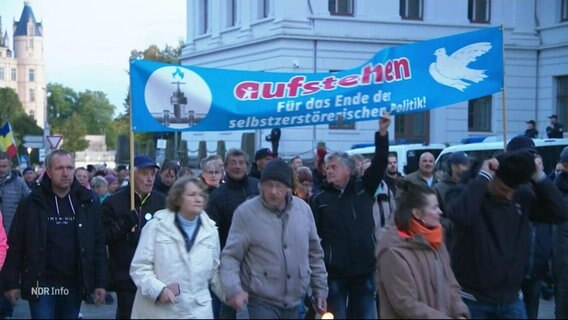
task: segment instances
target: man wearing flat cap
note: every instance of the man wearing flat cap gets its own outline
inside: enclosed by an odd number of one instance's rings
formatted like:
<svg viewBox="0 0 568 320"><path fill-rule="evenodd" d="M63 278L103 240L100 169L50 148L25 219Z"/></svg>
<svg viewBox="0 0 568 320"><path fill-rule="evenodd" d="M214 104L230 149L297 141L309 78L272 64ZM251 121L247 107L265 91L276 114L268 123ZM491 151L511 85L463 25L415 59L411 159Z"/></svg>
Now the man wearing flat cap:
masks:
<svg viewBox="0 0 568 320"><path fill-rule="evenodd" d="M109 256L111 288L116 291L117 299L116 319L129 319L137 288L129 276L130 265L133 258L140 235L141 230L148 221L152 219L154 212L165 208L165 196L158 192L153 191L153 187L157 170L159 169L154 160L144 154L134 157L134 175L135 209L131 211L130 204L130 184L121 188L107 198L102 205L102 221L106 234Z"/></svg>
<svg viewBox="0 0 568 320"><path fill-rule="evenodd" d="M538 138L538 131L536 128L536 124L534 120L530 120L526 122L527 126L527 128L525 131L524 136L531 138Z"/></svg>
<svg viewBox="0 0 568 320"><path fill-rule="evenodd" d="M311 290L315 310L321 314L326 311L326 300L328 293L327 274L323 259L324 255L310 208L302 199L292 195L292 172L287 163L279 157L268 162L262 173L260 181L260 194L240 205L235 211L226 244L221 254L220 280L229 304L238 312L246 306L251 319L290 319L297 318L299 305L303 302L309 286Z"/></svg>
<svg viewBox="0 0 568 320"><path fill-rule="evenodd" d="M564 130L563 125L558 122L558 118L556 114L554 114L547 118L549 118L550 123L546 130L548 138L563 138Z"/></svg>

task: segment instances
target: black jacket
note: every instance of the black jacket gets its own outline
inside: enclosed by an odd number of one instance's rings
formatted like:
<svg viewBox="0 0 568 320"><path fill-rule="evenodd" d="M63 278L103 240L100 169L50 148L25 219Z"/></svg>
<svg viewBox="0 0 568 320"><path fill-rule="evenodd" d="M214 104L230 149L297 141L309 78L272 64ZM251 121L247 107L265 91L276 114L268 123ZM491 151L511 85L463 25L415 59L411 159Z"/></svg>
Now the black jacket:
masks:
<svg viewBox="0 0 568 320"><path fill-rule="evenodd" d="M525 273L525 268L529 254L529 219L537 222L560 223L568 219L568 210L563 202L559 192L549 179L533 184L531 189L527 184L518 188L511 202L503 203L495 201L489 193L487 185L489 181L486 177L479 175L468 183L455 199L448 200L447 213L454 225L454 241L451 254L453 271L463 290L475 296L477 300L498 304L510 303L517 299Z"/></svg>
<svg viewBox="0 0 568 320"><path fill-rule="evenodd" d="M554 242L555 254L561 254L568 260L568 222L564 222L558 226L554 234ZM561 192L564 200L568 207L568 174L564 172L556 176L555 180L555 184Z"/></svg>
<svg viewBox="0 0 568 320"><path fill-rule="evenodd" d="M37 283L42 281L46 265L47 226L48 212L49 208L46 199L55 197L51 187L51 179L45 174L38 187L33 189L31 193L19 203L10 231L8 239L9 250L2 271L5 290L20 288L22 297L28 300L36 301L38 297L32 294L31 288L36 287ZM69 241L77 241L78 277L77 281L84 299L97 288L107 288L107 258L105 244L105 237L100 218L101 207L99 202L90 191L84 188L75 180L72 185L70 193L72 203L76 210L75 225L77 229L77 238Z"/></svg>
<svg viewBox="0 0 568 320"><path fill-rule="evenodd" d="M135 206L140 214L140 218L137 222L136 216L131 212L130 205L130 184L120 189L105 200L102 206L102 220L103 226L106 232L106 237L109 253L110 287L113 290L136 290L136 286L131 279L129 273L130 265L138 243L141 228L137 227L133 233L132 230L135 225L139 223L143 227L147 221L146 216L149 212L151 218L155 212L165 208L165 196L158 192L152 191L147 199L142 201L139 195L135 193Z"/></svg>
<svg viewBox="0 0 568 320"><path fill-rule="evenodd" d="M377 132L375 136L375 154L370 166L361 178L351 177L347 185L343 191L332 185L327 183L322 184L320 192L313 196L310 203L315 219L317 229L324 252L326 268L330 278L354 277L366 275L374 270L375 264L375 243L373 209L374 195L380 182L383 178L387 164L388 146L388 136L382 136Z"/></svg>
<svg viewBox="0 0 568 320"><path fill-rule="evenodd" d="M214 220L218 228L220 240L221 248L224 248L228 235L232 220L233 214L236 208L246 200L251 198L259 194L258 183L260 181L252 177L246 176L241 181L236 181L232 179L227 174L225 183L219 186L216 190L211 193L206 210L206 212L211 219Z"/></svg>

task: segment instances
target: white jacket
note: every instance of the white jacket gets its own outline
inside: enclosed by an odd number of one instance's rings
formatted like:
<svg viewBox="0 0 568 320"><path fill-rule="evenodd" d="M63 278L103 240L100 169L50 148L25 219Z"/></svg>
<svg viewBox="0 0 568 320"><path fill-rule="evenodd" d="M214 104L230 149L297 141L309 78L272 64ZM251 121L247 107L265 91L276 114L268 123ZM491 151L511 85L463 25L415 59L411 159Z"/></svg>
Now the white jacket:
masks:
<svg viewBox="0 0 568 320"><path fill-rule="evenodd" d="M220 262L220 243L217 229L214 221L209 218L205 212L200 213L201 224L193 246L188 254L181 232L174 223L175 213L165 209L156 212L152 220L148 222L142 231L139 243L132 261L130 269L130 275L137 288L131 316L133 319L138 318L208 318L212 319L213 315L209 285L213 286L213 291L220 296L221 291L218 278L218 273ZM160 304L156 302L165 286L173 283L178 283L180 287L180 295L176 297L177 304Z"/></svg>

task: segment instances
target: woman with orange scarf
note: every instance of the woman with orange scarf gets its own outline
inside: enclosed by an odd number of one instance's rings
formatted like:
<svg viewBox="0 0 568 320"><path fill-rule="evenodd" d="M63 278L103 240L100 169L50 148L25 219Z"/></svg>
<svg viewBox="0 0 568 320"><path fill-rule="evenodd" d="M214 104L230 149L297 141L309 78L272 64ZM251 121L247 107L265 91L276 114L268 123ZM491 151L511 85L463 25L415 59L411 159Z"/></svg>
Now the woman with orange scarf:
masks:
<svg viewBox="0 0 568 320"><path fill-rule="evenodd" d="M404 191L397 194L397 208L395 212L395 224L381 234L377 242L377 285L380 304L380 318L384 319L409 318L432 318L436 319L449 318L460 318L464 319L469 317L469 311L459 295L460 287L451 269L449 256L443 240L443 231L439 221L441 213L435 192L426 186L417 185L403 179L397 182L399 190Z"/></svg>

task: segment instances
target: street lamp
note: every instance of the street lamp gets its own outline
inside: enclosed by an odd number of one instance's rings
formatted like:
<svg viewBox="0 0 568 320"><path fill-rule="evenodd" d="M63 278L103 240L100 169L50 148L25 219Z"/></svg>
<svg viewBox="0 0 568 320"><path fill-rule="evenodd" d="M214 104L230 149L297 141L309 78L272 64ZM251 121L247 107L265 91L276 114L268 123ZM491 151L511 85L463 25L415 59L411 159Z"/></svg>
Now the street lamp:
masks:
<svg viewBox="0 0 568 320"><path fill-rule="evenodd" d="M30 167L32 163L31 159L31 156L32 148L30 147L27 148L28 156L29 165Z"/></svg>

